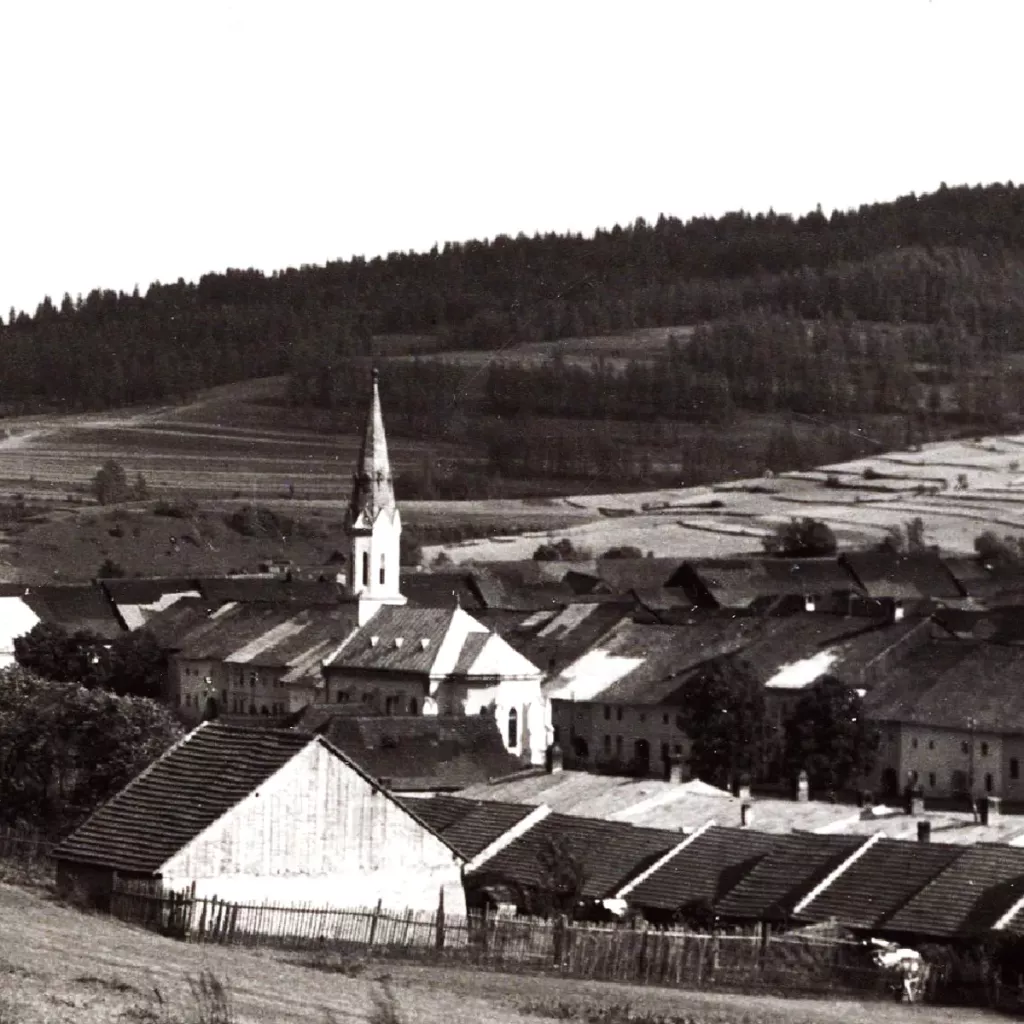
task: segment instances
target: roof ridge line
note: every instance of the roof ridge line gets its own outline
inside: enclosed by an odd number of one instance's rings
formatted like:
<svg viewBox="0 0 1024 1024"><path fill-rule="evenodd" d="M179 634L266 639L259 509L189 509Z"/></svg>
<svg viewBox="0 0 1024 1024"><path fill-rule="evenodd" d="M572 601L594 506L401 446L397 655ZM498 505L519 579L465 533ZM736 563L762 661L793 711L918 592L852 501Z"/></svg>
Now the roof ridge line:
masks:
<svg viewBox="0 0 1024 1024"><path fill-rule="evenodd" d="M819 883L810 890L793 908L792 914L797 915L809 904L830 886L870 849L887 835L882 829L870 836Z"/></svg>
<svg viewBox="0 0 1024 1024"><path fill-rule="evenodd" d="M616 892L614 898L621 899L669 862L679 853L715 825L715 820L711 818L696 829L670 850Z"/></svg>

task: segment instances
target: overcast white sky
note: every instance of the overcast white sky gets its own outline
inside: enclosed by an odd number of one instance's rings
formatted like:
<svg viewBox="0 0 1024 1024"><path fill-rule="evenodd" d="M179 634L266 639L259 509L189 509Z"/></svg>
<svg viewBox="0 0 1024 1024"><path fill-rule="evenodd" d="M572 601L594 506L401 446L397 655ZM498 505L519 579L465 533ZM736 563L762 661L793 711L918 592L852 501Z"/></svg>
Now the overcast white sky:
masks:
<svg viewBox="0 0 1024 1024"><path fill-rule="evenodd" d="M414 0L404 3L381 0L244 0L0 0L0 313L100 287L124 289L235 267L276 268L517 232L584 230L666 213L685 218L737 209L805 212L819 203L827 211L951 184L1024 180L1020 64L1024 6L1019 0L618 0Z"/></svg>

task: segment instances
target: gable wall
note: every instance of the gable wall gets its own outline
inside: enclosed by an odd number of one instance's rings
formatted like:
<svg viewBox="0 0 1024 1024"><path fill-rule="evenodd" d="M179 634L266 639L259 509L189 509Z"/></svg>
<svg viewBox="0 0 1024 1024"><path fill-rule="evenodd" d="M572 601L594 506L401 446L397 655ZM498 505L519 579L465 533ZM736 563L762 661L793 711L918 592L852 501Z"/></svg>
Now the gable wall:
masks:
<svg viewBox="0 0 1024 1024"><path fill-rule="evenodd" d="M440 886L445 888L445 908L453 913L464 913L460 860L449 848L321 743L312 743L276 775L165 864L161 873L171 889L185 888L195 882L197 895L236 901L310 902L322 906L352 907L373 906L379 898L385 907L431 910L437 907Z"/></svg>

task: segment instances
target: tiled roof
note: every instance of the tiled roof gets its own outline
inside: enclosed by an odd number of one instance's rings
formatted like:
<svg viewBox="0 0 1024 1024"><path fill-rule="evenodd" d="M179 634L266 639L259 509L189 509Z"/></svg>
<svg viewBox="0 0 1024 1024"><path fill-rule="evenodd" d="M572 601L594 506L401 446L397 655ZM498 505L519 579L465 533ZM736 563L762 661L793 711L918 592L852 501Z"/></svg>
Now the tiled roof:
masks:
<svg viewBox="0 0 1024 1024"><path fill-rule="evenodd" d="M817 921L835 918L840 925L861 929L876 929L964 853L960 846L907 842L883 838L874 843L806 906L801 908L797 916L802 920Z"/></svg>
<svg viewBox="0 0 1024 1024"><path fill-rule="evenodd" d="M983 824L968 811L927 810L911 815L903 809L877 805L869 809L860 811L856 819L823 826L818 830L851 835L868 836L881 830L890 838L917 841L920 822L927 822L930 827L930 843L968 846L980 843L994 843L1017 846L1024 844L1024 815L1001 813L993 815L987 824Z"/></svg>
<svg viewBox="0 0 1024 1024"><path fill-rule="evenodd" d="M732 890L775 845L780 837L747 829L712 826L699 835L629 892L625 899L634 906L664 911L672 911L699 903L716 903Z"/></svg>
<svg viewBox="0 0 1024 1024"><path fill-rule="evenodd" d="M405 804L469 861L533 812L532 808L523 805L486 801L474 801L448 795L438 795L431 798L408 800Z"/></svg>
<svg viewBox="0 0 1024 1024"><path fill-rule="evenodd" d="M1019 604L1024 598L1024 566L1007 565L983 562L976 557L945 557L943 561L950 572L967 594L984 602L991 607L1005 604Z"/></svg>
<svg viewBox="0 0 1024 1024"><path fill-rule="evenodd" d="M864 838L839 835L783 834L769 851L751 870L716 906L716 910L723 918L766 920L787 916L797 901L864 842Z"/></svg>
<svg viewBox="0 0 1024 1024"><path fill-rule="evenodd" d="M684 589L698 604L705 605L710 602L719 607L746 608L760 598L788 595L824 595L861 590L860 586L848 570L836 558L804 559L749 558L693 561L685 563L673 581Z"/></svg>
<svg viewBox="0 0 1024 1024"><path fill-rule="evenodd" d="M162 646L169 649L177 648L182 639L191 631L206 621L215 607L204 598L185 597L166 608L149 616L144 623L144 628L153 635Z"/></svg>
<svg viewBox="0 0 1024 1024"><path fill-rule="evenodd" d="M472 578L468 572L436 572L424 571L403 574L401 578L401 591L411 607L438 608L453 608L458 604L467 609L475 611L485 607L472 584Z"/></svg>
<svg viewBox="0 0 1024 1024"><path fill-rule="evenodd" d="M394 606L384 606L374 616L369 623L357 631L326 667L342 667L348 669L371 669L422 674L429 673L437 658L439 646L446 635L456 610L452 608L443 609Z"/></svg>
<svg viewBox="0 0 1024 1024"><path fill-rule="evenodd" d="M458 790L523 770L526 763L507 752L493 716L371 716L335 713L329 705L305 708L296 727L323 735L367 772L397 791L438 790Z"/></svg>
<svg viewBox="0 0 1024 1024"><path fill-rule="evenodd" d="M986 932L1024 895L1024 849L985 844L965 848L962 853L884 923L885 930L939 938L959 938Z"/></svg>
<svg viewBox="0 0 1024 1024"><path fill-rule="evenodd" d="M58 626L70 633L80 630L87 630L107 639L113 639L125 632L125 626L103 588L92 584L78 585L43 585L29 587L22 598L42 622Z"/></svg>
<svg viewBox="0 0 1024 1024"><path fill-rule="evenodd" d="M613 894L632 877L655 861L683 839L678 833L640 828L620 823L553 814L547 816L483 864L474 874L489 880L497 880L527 888L543 884L543 876L540 855L546 844L565 838L582 867L584 878L582 896L588 899L601 899Z"/></svg>
<svg viewBox="0 0 1024 1024"><path fill-rule="evenodd" d="M870 552L852 552L841 555L840 560L849 570L871 596L913 599L922 598L959 600L966 594L937 554L930 552L901 555L894 552Z"/></svg>
<svg viewBox="0 0 1024 1024"><path fill-rule="evenodd" d="M198 584L196 580L188 577L153 577L149 578L117 578L100 580L99 584L116 604L140 605L155 604L168 595L198 591Z"/></svg>
<svg viewBox="0 0 1024 1024"><path fill-rule="evenodd" d="M256 602L302 606L325 605L335 604L345 600L344 591L335 581L290 581L277 577L226 577L204 578L197 581L202 596L215 603L238 602Z"/></svg>
<svg viewBox="0 0 1024 1024"><path fill-rule="evenodd" d="M1012 733L1024 730L1024 688L1019 684L1024 675L1024 648L959 641L935 641L911 654L878 695L872 694L868 707L873 718L882 721L896 721L942 728L963 729L968 717L974 718L977 730L998 733ZM906 679L911 685L899 686Z"/></svg>
<svg viewBox="0 0 1024 1024"><path fill-rule="evenodd" d="M225 605L196 625L178 639L177 647L181 658L188 660L203 660L222 661L247 644L263 636L276 627L289 620L296 612L292 609L273 604L254 603Z"/></svg>
<svg viewBox="0 0 1024 1024"><path fill-rule="evenodd" d="M155 874L162 864L272 776L314 740L311 735L289 730L248 729L208 722L185 737L97 811L56 849L55 858L102 865L128 872Z"/></svg>

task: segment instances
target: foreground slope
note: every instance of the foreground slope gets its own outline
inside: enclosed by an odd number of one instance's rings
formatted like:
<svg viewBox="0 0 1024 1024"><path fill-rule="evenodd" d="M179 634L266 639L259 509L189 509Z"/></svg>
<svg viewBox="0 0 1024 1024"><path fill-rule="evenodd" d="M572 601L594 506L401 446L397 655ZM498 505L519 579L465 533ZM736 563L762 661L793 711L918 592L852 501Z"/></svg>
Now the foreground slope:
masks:
<svg viewBox="0 0 1024 1024"><path fill-rule="evenodd" d="M629 1004L635 1013L666 1014L699 1022L730 1024L756 1020L765 1024L857 1024L913 1021L917 1024L973 1024L993 1017L980 1011L827 1000L786 1001L778 998L647 989L627 986L387 964L371 965L359 978L312 970L251 952L178 943L107 918L84 915L55 903L42 893L0 884L0 1015L0 1019L35 1024L64 1021L76 1024L106 1024L111 1021L158 1019L145 1014L159 1011L153 992L157 989L176 1019L195 1020L187 979L207 968L225 983L231 994L237 1024L370 1020L375 980L386 972L392 981L402 1019L426 1024L491 1022L509 1024L538 1019L541 1007L559 1016L611 1004Z"/></svg>

